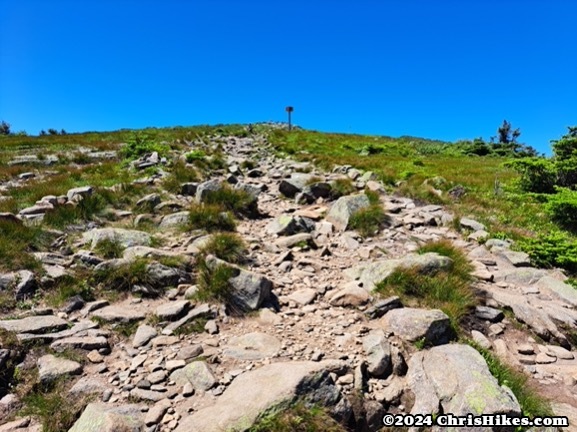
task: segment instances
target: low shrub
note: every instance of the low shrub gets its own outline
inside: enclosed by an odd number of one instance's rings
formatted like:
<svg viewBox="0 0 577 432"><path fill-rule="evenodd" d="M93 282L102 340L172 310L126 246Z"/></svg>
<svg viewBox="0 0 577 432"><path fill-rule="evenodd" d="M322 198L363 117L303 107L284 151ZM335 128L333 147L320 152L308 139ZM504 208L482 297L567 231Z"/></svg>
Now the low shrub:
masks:
<svg viewBox="0 0 577 432"><path fill-rule="evenodd" d="M529 254L531 261L535 266L544 268L559 267L564 269L573 274L577 274L577 241L568 236L567 234L560 231L555 231L545 235L541 235L536 238L526 238L518 240L514 247Z"/></svg>
<svg viewBox="0 0 577 432"><path fill-rule="evenodd" d="M550 196L546 205L546 210L557 224L566 229L573 232L577 232L577 192L566 188L558 188L557 193Z"/></svg>

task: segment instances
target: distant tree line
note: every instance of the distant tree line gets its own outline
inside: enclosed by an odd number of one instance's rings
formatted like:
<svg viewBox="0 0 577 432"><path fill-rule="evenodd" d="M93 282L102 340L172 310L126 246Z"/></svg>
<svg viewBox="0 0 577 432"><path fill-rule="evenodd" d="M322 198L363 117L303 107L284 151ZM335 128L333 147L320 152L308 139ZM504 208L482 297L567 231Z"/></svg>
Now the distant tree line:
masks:
<svg viewBox="0 0 577 432"><path fill-rule="evenodd" d="M470 140L460 141L455 144L461 148L462 153L470 155L520 158L533 157L537 157L538 153L533 147L519 142L518 139L521 133L519 128L513 129L512 124L505 119L498 129L496 136L491 137L488 143L482 138L477 138L471 141Z"/></svg>
<svg viewBox="0 0 577 432"><path fill-rule="evenodd" d="M3 119L0 123L0 136L16 135L23 136L27 136L27 133L24 131L20 131L14 134L11 130L11 125L5 121ZM67 135L67 133L63 128L59 131L55 129L51 128L46 130L42 130L39 132L39 136L56 135Z"/></svg>

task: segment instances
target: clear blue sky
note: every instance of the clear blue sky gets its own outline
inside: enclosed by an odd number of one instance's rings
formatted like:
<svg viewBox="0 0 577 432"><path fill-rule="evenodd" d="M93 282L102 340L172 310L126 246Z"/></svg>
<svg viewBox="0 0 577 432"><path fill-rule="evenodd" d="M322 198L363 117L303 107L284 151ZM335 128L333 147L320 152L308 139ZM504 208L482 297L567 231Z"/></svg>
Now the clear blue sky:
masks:
<svg viewBox="0 0 577 432"><path fill-rule="evenodd" d="M323 0L0 0L0 118L12 124L13 131L24 130L33 135L46 128L65 129L70 132L163 126L286 120L285 105L295 106L294 123L309 129L397 136L408 135L450 140L492 136L505 118L522 131L520 140L548 153L550 140L561 136L569 125L577 125L577 0Z"/></svg>

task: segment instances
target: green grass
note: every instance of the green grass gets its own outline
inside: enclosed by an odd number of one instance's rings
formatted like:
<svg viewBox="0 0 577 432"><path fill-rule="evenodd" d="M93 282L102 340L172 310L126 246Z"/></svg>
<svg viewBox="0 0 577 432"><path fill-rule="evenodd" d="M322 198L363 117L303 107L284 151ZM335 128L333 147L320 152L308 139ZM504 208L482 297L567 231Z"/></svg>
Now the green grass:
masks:
<svg viewBox="0 0 577 432"><path fill-rule="evenodd" d="M234 189L227 184L222 184L222 187L217 190L208 192L202 202L211 205L221 206L224 210L229 211L238 216L251 216L255 214L255 210L256 202L253 196L244 190Z"/></svg>
<svg viewBox="0 0 577 432"><path fill-rule="evenodd" d="M457 329L460 319L464 317L475 304L475 299L470 285L472 281L471 273L472 267L464 254L447 240L444 240L427 244L419 249L418 253L435 252L449 257L454 261L449 269L440 269L433 273L424 274L415 269L399 268L383 281L377 284L375 290L382 295L398 295L405 304L423 307L440 309L448 315L455 329Z"/></svg>
<svg viewBox="0 0 577 432"><path fill-rule="evenodd" d="M331 183L331 199L338 199L339 197L349 195L353 193L357 190L353 183L353 181L349 178L338 178Z"/></svg>
<svg viewBox="0 0 577 432"><path fill-rule="evenodd" d="M201 256L205 256L209 254L216 256L218 258L231 263L237 264L245 261L247 252L246 246L242 238L237 233L228 233L224 232L213 234L208 242L200 249L199 253Z"/></svg>
<svg viewBox="0 0 577 432"><path fill-rule="evenodd" d="M370 205L368 207L360 209L351 215L349 223L350 228L358 231L361 236L366 237L371 237L377 234L379 230L385 226L390 220L379 201L378 196L367 190L366 194L369 198Z"/></svg>
<svg viewBox="0 0 577 432"><path fill-rule="evenodd" d="M184 183L200 181L200 177L196 170L192 167L186 165L183 161L179 159L173 165L168 176L163 180L163 186L167 191L178 194L181 190L181 185Z"/></svg>
<svg viewBox="0 0 577 432"><path fill-rule="evenodd" d="M521 407L523 415L532 418L538 416L552 416L553 412L547 400L541 397L529 383L527 376L504 363L489 351L479 346L474 341L466 340L465 342L474 347L484 358L492 375L497 379L499 385L504 385L511 389L511 390L516 397Z"/></svg>
<svg viewBox="0 0 577 432"><path fill-rule="evenodd" d="M100 286L102 290L111 291L129 292L135 285L147 285L149 276L148 277L147 267L149 260L145 258L138 258L120 266L103 269L94 272L92 278L94 282Z"/></svg>
<svg viewBox="0 0 577 432"><path fill-rule="evenodd" d="M40 264L29 252L37 251L46 247L50 244L51 236L37 227L29 227L25 226L20 223L6 220L0 220L0 271L15 271L21 269L40 270Z"/></svg>
<svg viewBox="0 0 577 432"><path fill-rule="evenodd" d="M191 230L198 229L203 229L208 232L221 231L234 231L236 228L236 222L232 214L219 204L193 203L189 208L189 221L187 229Z"/></svg>
<svg viewBox="0 0 577 432"><path fill-rule="evenodd" d="M81 271L77 270L75 274L58 279L55 284L47 289L43 290L44 300L49 306L56 307L61 307L71 298L78 295L86 301L91 301L95 299L92 287L88 283L88 275Z"/></svg>
<svg viewBox="0 0 577 432"><path fill-rule="evenodd" d="M107 259L121 258L123 256L124 248L122 244L118 239L110 238L103 238L97 245L94 249L95 252L104 258Z"/></svg>
<svg viewBox="0 0 577 432"><path fill-rule="evenodd" d="M63 380L53 385L47 386L43 386L39 384L35 385L33 391L23 396L22 400L24 407L19 414L25 416L32 416L41 422L43 432L60 432L69 430L73 425L80 415L88 402L88 398L84 397L76 398L70 398L67 392L67 386Z"/></svg>
<svg viewBox="0 0 577 432"><path fill-rule="evenodd" d="M331 418L326 409L317 406L307 407L303 402L294 405L288 408L275 410L266 414L259 419L253 426L248 429L249 432L346 432L347 429Z"/></svg>
<svg viewBox="0 0 577 432"><path fill-rule="evenodd" d="M174 331L174 335L179 336L179 335L200 334L205 332L204 328L209 319L205 317L199 317L184 325L179 327Z"/></svg>
<svg viewBox="0 0 577 432"><path fill-rule="evenodd" d="M211 268L204 259L200 259L197 265L198 269L198 290L195 295L195 298L200 301L213 302L218 302L226 304L230 304L231 294L231 286L229 280L237 274L238 270L226 265L217 265Z"/></svg>

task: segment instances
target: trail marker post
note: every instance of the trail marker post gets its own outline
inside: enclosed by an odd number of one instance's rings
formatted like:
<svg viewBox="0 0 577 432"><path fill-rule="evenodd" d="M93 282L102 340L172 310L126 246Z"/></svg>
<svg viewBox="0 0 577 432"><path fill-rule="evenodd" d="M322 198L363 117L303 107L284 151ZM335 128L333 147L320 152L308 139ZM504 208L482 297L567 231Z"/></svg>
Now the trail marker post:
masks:
<svg viewBox="0 0 577 432"><path fill-rule="evenodd" d="M292 127L291 119L291 115L294 110L295 109L291 106L288 106L284 109L287 111L288 115L288 130L291 131Z"/></svg>

